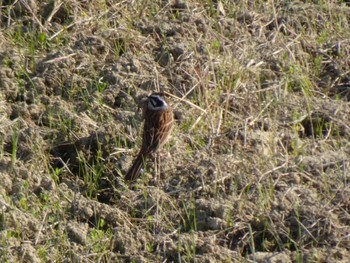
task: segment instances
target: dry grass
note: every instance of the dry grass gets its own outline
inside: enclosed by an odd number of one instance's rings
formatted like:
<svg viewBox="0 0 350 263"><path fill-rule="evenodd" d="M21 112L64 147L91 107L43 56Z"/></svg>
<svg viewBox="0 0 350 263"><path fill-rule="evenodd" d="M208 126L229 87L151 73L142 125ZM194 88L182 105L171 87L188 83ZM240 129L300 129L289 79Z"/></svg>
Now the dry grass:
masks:
<svg viewBox="0 0 350 263"><path fill-rule="evenodd" d="M21 1L2 1L0 16L0 171L2 179L0 185L0 257L2 262L248 262L346 262L350 256L350 171L350 104L350 7L346 1L194 1L187 3L156 1ZM141 122L138 104L142 97L156 90L168 93L178 119L173 135L163 152L162 172L158 181L153 180L153 165L151 160L143 176L133 188L125 185L122 177L139 148Z"/></svg>

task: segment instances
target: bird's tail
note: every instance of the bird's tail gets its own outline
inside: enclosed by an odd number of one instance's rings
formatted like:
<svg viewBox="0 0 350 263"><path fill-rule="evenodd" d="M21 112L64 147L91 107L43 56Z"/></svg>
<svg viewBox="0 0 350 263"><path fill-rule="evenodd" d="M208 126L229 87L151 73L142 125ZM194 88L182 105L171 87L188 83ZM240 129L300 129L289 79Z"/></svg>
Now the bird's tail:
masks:
<svg viewBox="0 0 350 263"><path fill-rule="evenodd" d="M125 181L133 181L137 179L140 174L143 164L145 157L143 154L139 154L135 160L134 161L132 166L131 166L126 174L125 179Z"/></svg>

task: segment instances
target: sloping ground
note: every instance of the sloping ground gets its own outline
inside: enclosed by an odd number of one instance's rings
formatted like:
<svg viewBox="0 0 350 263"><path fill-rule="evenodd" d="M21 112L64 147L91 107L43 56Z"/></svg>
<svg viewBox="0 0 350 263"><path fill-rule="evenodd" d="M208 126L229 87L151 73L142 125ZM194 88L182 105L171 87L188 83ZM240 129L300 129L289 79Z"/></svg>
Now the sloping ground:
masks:
<svg viewBox="0 0 350 263"><path fill-rule="evenodd" d="M2 211L0 217L0 262L241 262L347 262L350 257L350 41L350 8L347 1L195 1L188 2L144 1L34 1L2 1L0 41L0 202ZM141 99L153 91L164 91L174 109L177 123L171 139L161 153L161 170L156 181L151 159L140 179L134 186L127 186L122 179L140 146L141 114L138 108Z"/></svg>

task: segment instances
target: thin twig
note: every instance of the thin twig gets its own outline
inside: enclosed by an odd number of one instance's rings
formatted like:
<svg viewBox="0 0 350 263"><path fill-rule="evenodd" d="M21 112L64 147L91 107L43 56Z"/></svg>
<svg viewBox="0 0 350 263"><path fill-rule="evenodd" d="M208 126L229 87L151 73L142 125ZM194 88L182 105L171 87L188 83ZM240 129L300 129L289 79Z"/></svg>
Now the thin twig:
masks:
<svg viewBox="0 0 350 263"><path fill-rule="evenodd" d="M287 165L287 162L283 163L283 164L268 171L261 175L260 179L258 180L258 184L268 175L278 170L279 170Z"/></svg>
<svg viewBox="0 0 350 263"><path fill-rule="evenodd" d="M56 0L54 3L54 7L52 11L48 17L45 22L45 28L47 28L47 27L51 21L53 17L58 11L62 5L64 3L60 1L59 0L57 4Z"/></svg>
<svg viewBox="0 0 350 263"><path fill-rule="evenodd" d="M218 120L216 132L216 135L217 137L220 133L221 126L223 115L223 110L224 109L220 108L220 111Z"/></svg>
<svg viewBox="0 0 350 263"><path fill-rule="evenodd" d="M42 25L40 21L35 14L31 8L25 0L20 0L20 1L24 6L30 13L33 17L34 19L41 29L43 31L47 33L48 33L48 30Z"/></svg>
<svg viewBox="0 0 350 263"><path fill-rule="evenodd" d="M44 64L48 64L55 63L62 60L69 58L76 55L76 53L71 53L71 54L64 56L59 57L43 62Z"/></svg>
<svg viewBox="0 0 350 263"><path fill-rule="evenodd" d="M188 92L181 98L177 96L167 92L163 92L167 95L173 97L190 105L195 108L200 110L204 113L206 114L207 113L206 110L197 105L193 103L188 100L184 99L189 93L190 91ZM190 89L193 90L193 89L194 88Z"/></svg>
<svg viewBox="0 0 350 263"><path fill-rule="evenodd" d="M249 126L252 126L260 117L263 113L269 106L273 101L275 99L273 99L269 101L265 106L253 120L249 122Z"/></svg>
<svg viewBox="0 0 350 263"><path fill-rule="evenodd" d="M41 234L43 227L47 217L48 212L46 210L45 213L39 229L35 240L34 245L37 245L39 240L39 238Z"/></svg>

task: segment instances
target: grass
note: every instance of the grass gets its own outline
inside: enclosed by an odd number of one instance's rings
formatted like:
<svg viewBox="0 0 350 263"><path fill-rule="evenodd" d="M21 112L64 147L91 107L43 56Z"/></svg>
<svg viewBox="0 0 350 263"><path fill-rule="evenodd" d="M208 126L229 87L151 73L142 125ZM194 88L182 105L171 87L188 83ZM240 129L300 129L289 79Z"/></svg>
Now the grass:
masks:
<svg viewBox="0 0 350 263"><path fill-rule="evenodd" d="M154 262L172 261L183 262L260 262L279 257L281 261L310 262L345 262L349 256L349 124L349 6L341 1L298 2L268 1L233 2L227 1L197 1L178 3L160 1L132 3L103 1L59 3L47 1L17 1L2 4L0 15L2 34L0 49L0 87L0 172L3 179L0 185L0 226L1 262L51 261ZM142 123L138 102L153 91L165 91L171 95L168 99L180 116L169 143L163 148L161 174L156 182L153 177L153 161L145 162L145 173L133 188L126 185L122 178L139 149Z"/></svg>

